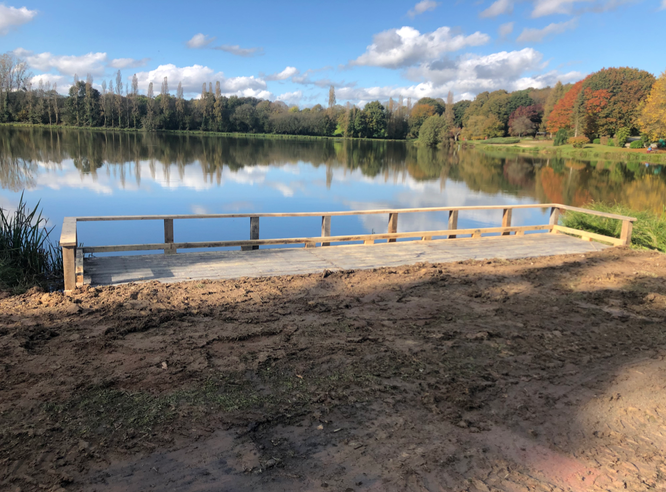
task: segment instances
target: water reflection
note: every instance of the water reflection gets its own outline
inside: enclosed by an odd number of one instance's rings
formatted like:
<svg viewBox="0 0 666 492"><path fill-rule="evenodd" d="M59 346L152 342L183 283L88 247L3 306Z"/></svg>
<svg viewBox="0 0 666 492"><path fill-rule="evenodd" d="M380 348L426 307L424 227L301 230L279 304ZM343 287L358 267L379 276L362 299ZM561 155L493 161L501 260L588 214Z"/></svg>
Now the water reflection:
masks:
<svg viewBox="0 0 666 492"><path fill-rule="evenodd" d="M208 136L102 132L79 130L54 131L25 128L0 128L0 185L6 192L0 198L5 204L23 190L44 201L48 214L56 224L66 215L154 213L200 213L204 212L328 210L381 207L407 207L556 202L580 206L593 200L624 203L633 208L662 212L666 193L666 176L661 166L603 161L578 161L556 158L490 155L455 147L444 150L435 150L401 142L332 140L289 140L258 138L228 138ZM401 230L432 229L445 225L439 217L426 220L421 218L401 223ZM381 218L365 217L362 230L382 230ZM496 217L481 213L468 219L473 223L494 224Z"/></svg>

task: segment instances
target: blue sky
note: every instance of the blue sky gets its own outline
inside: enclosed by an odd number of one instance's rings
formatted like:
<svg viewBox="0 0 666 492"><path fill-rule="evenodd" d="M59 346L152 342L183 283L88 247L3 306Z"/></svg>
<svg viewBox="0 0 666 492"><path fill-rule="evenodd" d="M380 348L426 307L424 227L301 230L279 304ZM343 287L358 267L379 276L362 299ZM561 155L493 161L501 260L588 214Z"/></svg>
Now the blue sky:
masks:
<svg viewBox="0 0 666 492"><path fill-rule="evenodd" d="M570 83L605 66L632 66L659 75L666 67L659 52L665 40L661 27L666 19L666 0L587 0L375 1L270 1L248 0L243 2L199 1L188 3L135 1L91 2L27 0L19 3L11 1L0 4L0 52L13 52L27 60L36 79L57 83L59 92L66 92L76 72L81 79L91 72L96 85L112 79L119 68L126 83L136 73L143 93L152 80L157 89L166 75L172 94L181 80L187 96L196 97L203 82L221 82L223 93L252 96L307 106L327 101L329 84L335 85L338 102L363 104L371 100L404 97L445 97L450 89L457 99L472 97L485 90L552 86L557 80Z"/></svg>

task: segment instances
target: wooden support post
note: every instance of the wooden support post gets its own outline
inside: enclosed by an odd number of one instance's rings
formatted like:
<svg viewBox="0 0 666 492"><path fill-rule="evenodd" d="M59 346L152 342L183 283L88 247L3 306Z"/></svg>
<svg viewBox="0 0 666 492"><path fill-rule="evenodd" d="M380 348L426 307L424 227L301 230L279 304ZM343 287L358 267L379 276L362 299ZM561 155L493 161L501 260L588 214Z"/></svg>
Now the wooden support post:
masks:
<svg viewBox="0 0 666 492"><path fill-rule="evenodd" d="M374 239L368 239L364 240L364 245L374 245L375 243Z"/></svg>
<svg viewBox="0 0 666 492"><path fill-rule="evenodd" d="M75 284L77 288L79 287L83 287L84 283L83 251L81 248L77 248L75 255L75 261L76 269L75 267L76 275L76 280Z"/></svg>
<svg viewBox="0 0 666 492"><path fill-rule="evenodd" d="M422 241L428 241L432 240L432 237L430 236L423 236L422 239Z"/></svg>
<svg viewBox="0 0 666 492"><path fill-rule="evenodd" d="M629 246L631 243L632 233L633 229L633 225L632 221L628 220L623 220L620 239L621 239L623 245Z"/></svg>
<svg viewBox="0 0 666 492"><path fill-rule="evenodd" d="M512 209L504 209L503 212L502 223L502 227L511 227L512 213ZM504 236L510 235L510 231L506 231L501 234Z"/></svg>
<svg viewBox="0 0 666 492"><path fill-rule="evenodd" d="M259 216L254 216L250 218L250 240L255 240L259 239ZM241 246L241 250L244 251L256 250L259 249L259 246Z"/></svg>
<svg viewBox="0 0 666 492"><path fill-rule="evenodd" d="M477 239L482 237L482 234L480 230L474 230L472 234L472 238Z"/></svg>
<svg viewBox="0 0 666 492"><path fill-rule="evenodd" d="M331 233L331 216L322 216L322 220L321 233L322 237L330 237ZM330 246L330 242L322 242L321 246Z"/></svg>
<svg viewBox="0 0 666 492"><path fill-rule="evenodd" d="M453 211L449 211L448 230L456 230L458 227L458 210L451 210ZM456 235L449 235L448 238L452 239L456 238Z"/></svg>
<svg viewBox="0 0 666 492"><path fill-rule="evenodd" d="M560 209L556 207L552 207L550 212L550 216L549 225L559 225Z"/></svg>
<svg viewBox="0 0 666 492"><path fill-rule="evenodd" d="M75 258L76 252L76 247L70 246L62 247L63 260L64 282L64 288L65 292L70 292L76 289L76 262Z"/></svg>
<svg viewBox="0 0 666 492"><path fill-rule="evenodd" d="M174 236L173 219L164 219L164 241L167 245L164 249L164 254L174 254L178 251L173 247L174 240Z"/></svg>
<svg viewBox="0 0 666 492"><path fill-rule="evenodd" d="M388 233L397 233L398 225L398 213L390 213L389 215L388 228ZM392 238L387 240L390 243L396 242L396 238Z"/></svg>

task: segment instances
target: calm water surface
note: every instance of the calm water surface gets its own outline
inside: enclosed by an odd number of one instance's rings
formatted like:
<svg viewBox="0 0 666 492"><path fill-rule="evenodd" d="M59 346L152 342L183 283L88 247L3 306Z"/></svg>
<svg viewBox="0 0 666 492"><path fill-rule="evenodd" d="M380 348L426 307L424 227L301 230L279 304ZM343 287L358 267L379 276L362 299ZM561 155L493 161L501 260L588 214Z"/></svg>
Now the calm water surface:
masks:
<svg viewBox="0 0 666 492"><path fill-rule="evenodd" d="M625 164L605 161L579 161L519 156L489 155L470 150L430 150L409 143L331 140L289 140L78 131L74 130L51 131L42 129L0 128L0 207L12 209L22 193L31 206L39 200L58 238L63 217L81 215L128 215L257 212L335 211L357 209L547 203L556 202L580 206L593 200L618 201L635 208L662 211L666 193L666 168L636 163ZM163 224L159 221L87 223L79 224L79 240L87 245L163 242ZM175 221L175 241L243 239L249 238L249 219ZM320 219L261 219L261 238L320 235ZM332 234L386 232L387 216L332 218ZM446 229L446 214L401 214L398 231ZM501 211L476 211L460 214L459 227L495 226L501 224ZM513 225L546 224L546 209L515 211Z"/></svg>

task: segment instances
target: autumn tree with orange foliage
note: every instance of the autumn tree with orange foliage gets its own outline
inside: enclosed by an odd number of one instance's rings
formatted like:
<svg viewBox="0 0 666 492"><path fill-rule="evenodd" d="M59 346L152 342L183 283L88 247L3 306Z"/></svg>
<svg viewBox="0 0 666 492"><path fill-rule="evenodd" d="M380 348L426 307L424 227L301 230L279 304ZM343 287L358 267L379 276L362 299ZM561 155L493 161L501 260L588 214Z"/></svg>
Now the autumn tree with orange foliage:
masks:
<svg viewBox="0 0 666 492"><path fill-rule="evenodd" d="M655 139L666 136L666 71L664 71L653 86L650 93L645 102L640 109L640 113L638 119L638 124L642 132L649 134L650 138Z"/></svg>
<svg viewBox="0 0 666 492"><path fill-rule="evenodd" d="M586 79L576 83L555 105L549 115L546 124L547 130L551 133L555 133L561 129L572 129L577 130L576 124L573 120L574 106Z"/></svg>
<svg viewBox="0 0 666 492"><path fill-rule="evenodd" d="M436 112L435 108L431 105L427 104L416 104L412 110L408 119L409 136L413 137L417 137L421 126L429 117L434 115Z"/></svg>

